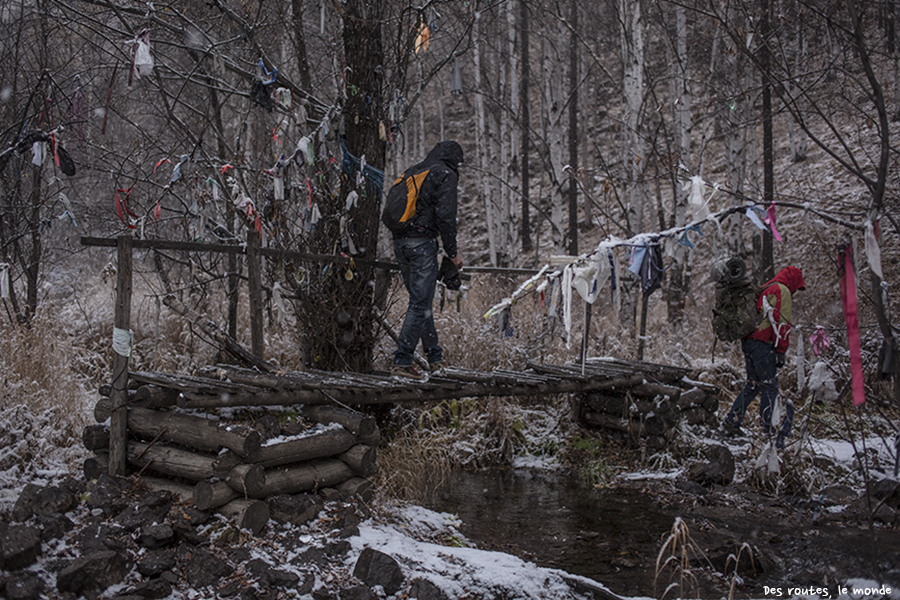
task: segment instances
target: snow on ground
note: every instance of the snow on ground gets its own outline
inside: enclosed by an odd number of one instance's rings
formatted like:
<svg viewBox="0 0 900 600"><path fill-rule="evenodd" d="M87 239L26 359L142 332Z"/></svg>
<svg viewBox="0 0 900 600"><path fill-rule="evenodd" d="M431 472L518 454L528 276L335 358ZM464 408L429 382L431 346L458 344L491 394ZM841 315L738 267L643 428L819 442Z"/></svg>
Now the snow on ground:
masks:
<svg viewBox="0 0 900 600"><path fill-rule="evenodd" d="M350 538L352 548L338 574L322 573L318 582L348 578L363 548L370 547L392 555L402 566L409 582L419 577L428 580L446 592L450 598L515 598L524 600L561 599L576 600L587 597L574 589L607 589L597 582L556 569L542 567L505 553L472 548L460 531L461 523L454 515L435 512L415 505L380 502L369 519L359 525L359 534ZM84 452L80 444L62 448L54 439L52 411L34 414L21 405L0 412L0 514L7 514L26 483L49 485L68 475L80 477L79 468ZM287 564L290 552L278 541L286 535L297 536L303 543L316 544L316 534L313 529L283 530L273 523L252 552L272 564ZM518 465L533 468L553 464L552 453L545 453L533 440L557 434L558 421L551 417L539 424L540 435L527 434L531 450L516 459ZM811 439L809 444L814 453L832 458L837 463L850 467L854 460L853 445L840 440ZM848 593L842 594L832 589L830 597L851 600L880 597L900 598L900 591L893 590L883 595L861 593L881 586L875 582L854 580L846 582ZM681 473L681 469L653 468L619 475L621 479L673 479ZM871 438L865 440L865 447L875 449L889 461L893 458L886 440ZM782 598L819 598L823 596L782 590ZM197 598L196 593L182 590L175 593L173 598Z"/></svg>
<svg viewBox="0 0 900 600"><path fill-rule="evenodd" d="M422 578L430 581L452 598L466 597L483 598L515 598L525 600L579 598L572 590L572 582L578 582L590 588L607 589L596 582L555 569L541 567L508 554L460 546L466 542L458 532L459 521L454 515L434 512L415 505L397 506L392 512L392 524L379 523L370 519L359 526L360 534L350 539L353 549L347 561L348 566L352 566L364 548L369 547L393 556L403 567L408 579ZM455 544L450 546L422 540L423 536L441 538Z"/></svg>

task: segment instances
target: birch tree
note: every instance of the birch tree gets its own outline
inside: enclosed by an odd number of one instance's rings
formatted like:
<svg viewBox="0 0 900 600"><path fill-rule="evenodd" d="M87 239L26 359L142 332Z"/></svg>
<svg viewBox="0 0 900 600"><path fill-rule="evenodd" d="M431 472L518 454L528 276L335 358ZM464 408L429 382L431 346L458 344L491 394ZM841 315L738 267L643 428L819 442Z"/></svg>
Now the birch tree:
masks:
<svg viewBox="0 0 900 600"><path fill-rule="evenodd" d="M624 130L625 140L623 160L627 176L625 193L626 201L625 222L632 235L644 231L645 196L642 173L645 155L641 131L641 114L643 105L644 27L641 1L620 0L618 5L621 27L621 47L625 120ZM626 278L621 287L619 320L620 326L629 337L634 337L639 281Z"/></svg>
<svg viewBox="0 0 900 600"><path fill-rule="evenodd" d="M676 3L670 13L674 18L674 72L671 79L671 93L673 112L674 133L677 158L672 165L675 171L673 195L672 227L684 227L687 223L688 189L678 177L683 173L688 174L695 172L696 166L691 153L692 117L693 96L691 86L691 69L690 58L687 51L687 12L683 5ZM685 278L686 262L690 256L686 247L679 243L669 244L673 262L669 270L667 294L668 322L674 333L681 330L686 292Z"/></svg>
<svg viewBox="0 0 900 600"><path fill-rule="evenodd" d="M565 251L565 216L563 196L563 187L566 176L563 170L565 163L565 126L563 120L565 114L565 74L563 54L561 48L564 40L569 38L564 26L560 21L550 23L543 33L541 44L542 98L542 132L547 154L549 185L548 199L550 220L550 231L554 252L561 253Z"/></svg>

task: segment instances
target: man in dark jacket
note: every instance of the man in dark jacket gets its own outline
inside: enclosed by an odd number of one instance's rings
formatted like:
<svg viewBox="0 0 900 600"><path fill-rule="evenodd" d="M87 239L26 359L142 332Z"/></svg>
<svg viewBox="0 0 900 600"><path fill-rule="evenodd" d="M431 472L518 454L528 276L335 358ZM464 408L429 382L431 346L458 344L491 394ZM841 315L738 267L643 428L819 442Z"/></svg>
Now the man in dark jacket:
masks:
<svg viewBox="0 0 900 600"><path fill-rule="evenodd" d="M443 351L439 344L432 309L439 266L438 236L444 251L458 270L464 264L457 248L457 191L459 166L463 161L463 150L456 141L442 141L433 148L424 160L406 171L407 175L429 170L421 186L414 215L404 232L394 234L394 250L409 297L409 303L394 356L392 374L415 379L423 379L424 375L413 365L413 356L420 339L431 371L435 371L443 366Z"/></svg>
<svg viewBox="0 0 900 600"><path fill-rule="evenodd" d="M793 293L806 288L802 273L797 267L789 266L782 269L771 281L766 284L757 300L757 311L765 317L752 333L742 339L742 349L744 353L748 380L724 420L723 427L728 433L741 434L740 425L747 407L760 394L760 415L765 434L776 436L776 448L784 448L784 439L790 435L794 412L794 407L790 401L786 402L784 418L782 424L772 424L772 414L778 392L777 368L783 366L790 341Z"/></svg>

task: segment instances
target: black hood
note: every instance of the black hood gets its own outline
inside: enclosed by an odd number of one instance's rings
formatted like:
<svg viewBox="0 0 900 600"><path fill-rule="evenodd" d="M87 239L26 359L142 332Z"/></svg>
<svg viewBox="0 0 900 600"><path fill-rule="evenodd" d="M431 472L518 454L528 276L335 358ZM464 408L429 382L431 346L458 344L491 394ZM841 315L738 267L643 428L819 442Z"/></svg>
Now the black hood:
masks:
<svg viewBox="0 0 900 600"><path fill-rule="evenodd" d="M441 161L448 165L454 171L458 171L458 166L464 162L462 148L456 141L446 140L438 143L429 153L426 158L426 162Z"/></svg>

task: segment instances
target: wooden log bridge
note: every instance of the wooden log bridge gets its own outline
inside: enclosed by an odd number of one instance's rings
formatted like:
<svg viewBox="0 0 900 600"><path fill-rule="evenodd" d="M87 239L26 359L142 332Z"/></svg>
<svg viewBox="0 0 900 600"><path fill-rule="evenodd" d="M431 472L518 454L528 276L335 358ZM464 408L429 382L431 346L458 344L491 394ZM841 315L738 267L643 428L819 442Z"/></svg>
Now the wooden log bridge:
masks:
<svg viewBox="0 0 900 600"><path fill-rule="evenodd" d="M458 398L496 396L533 396L600 391L655 395L660 391L655 386L677 383L688 374L688 369L639 361L608 358L587 359L584 365L563 366L529 362L525 371L496 370L487 372L451 367L422 381L409 380L382 373L365 374L316 371L297 371L277 374L232 366L213 366L200 369L197 376L177 375L152 372L129 372L129 378L134 392L126 402L145 407L147 398L163 398L183 409L202 409L257 406L301 406L312 416L317 406L341 404L358 405L441 400ZM106 419L110 404L101 400L95 412L98 422ZM244 439L236 434L231 444L237 444ZM361 426L358 422L347 429Z"/></svg>
<svg viewBox="0 0 900 600"><path fill-rule="evenodd" d="M259 502L274 502L276 498L320 492L364 497L372 492L369 478L378 471L377 448L381 436L373 417L355 409L364 404L437 401L466 397L577 394L580 419L584 424L606 428L614 436L643 437L648 445L665 444L682 409L713 408L714 387L686 380L688 369L646 362L596 357L574 366L528 363L522 372L497 369L487 372L451 367L420 381L395 377L385 373L276 372L221 365L202 368L193 376L140 371L128 373L128 383L117 391L104 385L94 411L98 425L85 427L82 441L96 456L85 461L85 477L92 478L112 469L117 449L123 451L122 461L136 473L171 478L172 484L190 490L190 497L200 510L214 510L257 533L264 527L269 514ZM272 413L259 407L288 407L301 421L279 423ZM126 427L120 443L114 443L117 409ZM252 425L232 420L238 414L253 421Z"/></svg>

